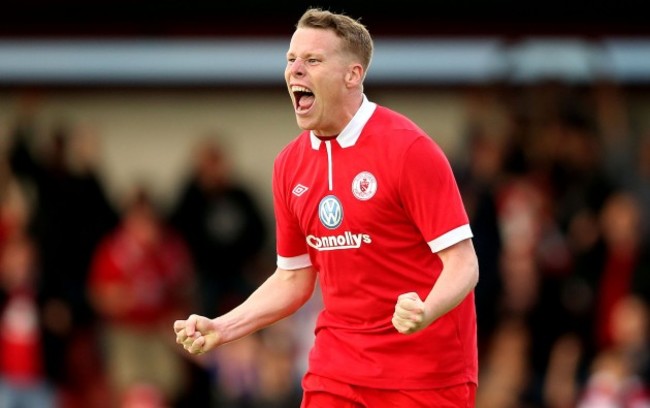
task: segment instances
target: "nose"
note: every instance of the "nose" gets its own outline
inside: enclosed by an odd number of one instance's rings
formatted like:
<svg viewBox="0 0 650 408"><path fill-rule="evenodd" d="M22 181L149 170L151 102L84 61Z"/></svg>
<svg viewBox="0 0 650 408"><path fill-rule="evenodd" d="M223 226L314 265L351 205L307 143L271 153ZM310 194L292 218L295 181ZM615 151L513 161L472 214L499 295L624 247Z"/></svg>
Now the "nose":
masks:
<svg viewBox="0 0 650 408"><path fill-rule="evenodd" d="M291 75L298 77L304 75L304 61L299 58L297 58L292 62L290 63L289 67L289 71Z"/></svg>

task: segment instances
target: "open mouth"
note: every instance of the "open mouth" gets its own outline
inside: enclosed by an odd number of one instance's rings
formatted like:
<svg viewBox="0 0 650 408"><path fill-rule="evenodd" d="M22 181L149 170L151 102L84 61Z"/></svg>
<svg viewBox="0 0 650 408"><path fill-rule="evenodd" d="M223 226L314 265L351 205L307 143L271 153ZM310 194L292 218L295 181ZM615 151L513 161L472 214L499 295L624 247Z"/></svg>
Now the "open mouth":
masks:
<svg viewBox="0 0 650 408"><path fill-rule="evenodd" d="M291 90L293 94L295 103L295 109L297 113L302 113L306 112L313 106L315 99L313 92L309 89L304 87L298 86L292 86Z"/></svg>

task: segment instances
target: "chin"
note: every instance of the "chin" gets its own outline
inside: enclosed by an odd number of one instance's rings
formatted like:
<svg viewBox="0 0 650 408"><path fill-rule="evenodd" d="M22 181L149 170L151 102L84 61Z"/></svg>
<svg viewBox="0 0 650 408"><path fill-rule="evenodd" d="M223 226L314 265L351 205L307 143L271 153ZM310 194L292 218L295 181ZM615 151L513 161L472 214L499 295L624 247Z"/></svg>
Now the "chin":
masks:
<svg viewBox="0 0 650 408"><path fill-rule="evenodd" d="M297 116L296 118L298 127L299 127L304 130L312 130L314 127L311 125L309 120L303 117Z"/></svg>

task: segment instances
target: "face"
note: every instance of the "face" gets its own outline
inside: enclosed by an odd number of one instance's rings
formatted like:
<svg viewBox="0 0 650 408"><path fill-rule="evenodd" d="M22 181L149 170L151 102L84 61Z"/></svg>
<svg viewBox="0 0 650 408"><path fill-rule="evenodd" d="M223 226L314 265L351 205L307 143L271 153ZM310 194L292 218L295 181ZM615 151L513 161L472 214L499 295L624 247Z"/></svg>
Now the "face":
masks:
<svg viewBox="0 0 650 408"><path fill-rule="evenodd" d="M294 107L298 126L303 129L312 130L319 136L328 136L337 135L351 119L359 106L360 100L361 66L352 62L351 57L342 51L343 45L342 40L331 30L308 28L298 28L293 35L287 55L287 65L285 71L285 78ZM358 93L359 99L353 97Z"/></svg>

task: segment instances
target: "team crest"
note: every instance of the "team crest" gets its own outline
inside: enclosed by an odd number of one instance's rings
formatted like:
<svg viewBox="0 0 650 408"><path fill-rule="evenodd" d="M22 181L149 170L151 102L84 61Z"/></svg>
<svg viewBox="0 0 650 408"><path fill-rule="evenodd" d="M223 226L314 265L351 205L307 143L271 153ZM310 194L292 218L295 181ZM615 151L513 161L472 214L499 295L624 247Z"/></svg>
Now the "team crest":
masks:
<svg viewBox="0 0 650 408"><path fill-rule="evenodd" d="M319 205L319 217L321 222L325 227L329 229L333 229L337 228L341 224L343 217L343 209L341 204L337 197L333 195L328 195L322 199Z"/></svg>
<svg viewBox="0 0 650 408"><path fill-rule="evenodd" d="M354 179L352 183L352 192L356 198L363 201L368 200L374 196L377 190L377 181L375 177L371 172L363 171L357 175Z"/></svg>

